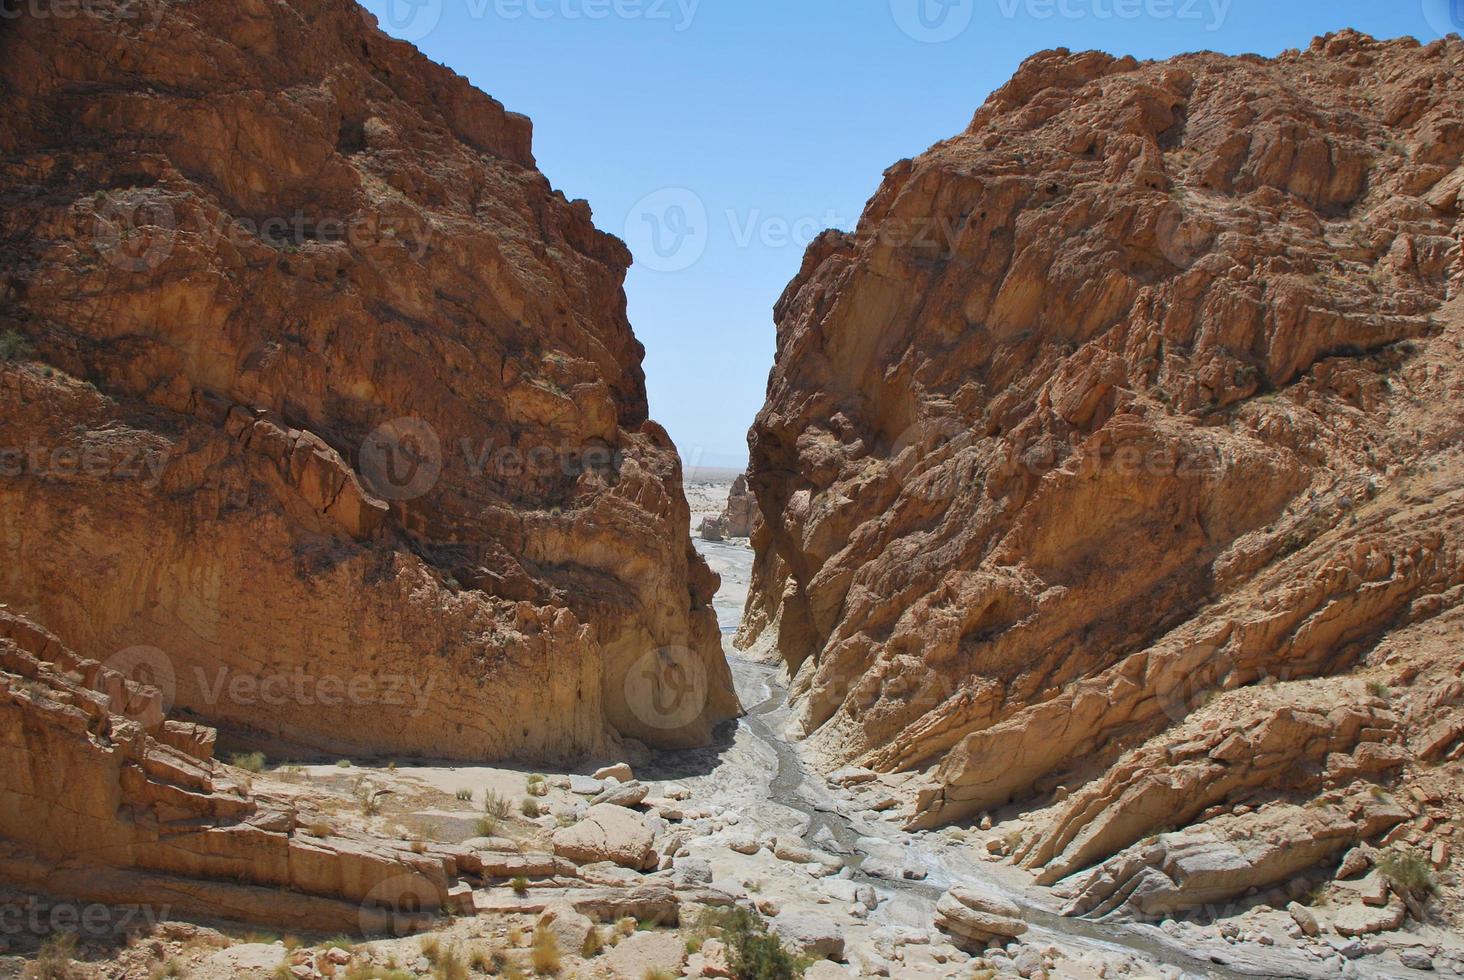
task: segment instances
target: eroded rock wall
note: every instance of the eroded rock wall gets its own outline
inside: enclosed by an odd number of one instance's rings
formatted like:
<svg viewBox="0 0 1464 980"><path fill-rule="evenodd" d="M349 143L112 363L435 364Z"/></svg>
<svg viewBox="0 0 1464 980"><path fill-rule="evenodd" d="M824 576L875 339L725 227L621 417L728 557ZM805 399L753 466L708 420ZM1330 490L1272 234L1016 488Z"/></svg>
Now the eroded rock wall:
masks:
<svg viewBox="0 0 1464 980"><path fill-rule="evenodd" d="M529 122L386 34L348 0L164 2L147 22L97 15L10 20L0 41L1 328L8 356L1 362L0 599L35 617L87 658L151 663L171 704L239 739L329 752L453 758L564 758L615 751L626 738L666 746L697 744L737 709L710 604L717 580L692 550L678 458L664 430L648 418L640 348L626 318L622 281L631 257L621 242L594 229L588 206L554 191L533 164Z"/></svg>
<svg viewBox="0 0 1464 980"><path fill-rule="evenodd" d="M920 773L925 788L907 814L914 827L968 820L1011 803L1059 805L1023 857L1053 878L1078 871L1154 833L1229 811L1240 798L1330 793L1343 808L1351 782L1387 781L1416 759L1407 749L1431 726L1452 747L1451 702L1400 721L1355 681L1322 694L1290 686L1342 677L1377 654L1380 639L1456 608L1464 594L1464 390L1459 205L1464 147L1463 43L1384 42L1344 31L1272 60L1197 53L1154 64L1097 53L1041 52L986 102L966 132L890 169L854 233L828 232L815 242L777 307L777 355L765 405L750 434L752 483L763 517L741 646L781 652L812 749L830 761ZM1218 707L1203 738L1175 754L1176 729L1217 695L1275 684L1279 699ZM1338 813L1335 848L1378 831L1364 816Z"/></svg>

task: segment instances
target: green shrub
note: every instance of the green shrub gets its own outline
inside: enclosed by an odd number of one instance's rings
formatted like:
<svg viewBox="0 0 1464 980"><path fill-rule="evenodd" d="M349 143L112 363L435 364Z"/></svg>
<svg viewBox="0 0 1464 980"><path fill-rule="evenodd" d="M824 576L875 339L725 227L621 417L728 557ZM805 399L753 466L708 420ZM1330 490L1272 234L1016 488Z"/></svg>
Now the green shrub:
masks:
<svg viewBox="0 0 1464 980"><path fill-rule="evenodd" d="M30 346L27 340L17 331L13 329L7 329L0 333L0 361L9 362L25 359L30 354Z"/></svg>
<svg viewBox="0 0 1464 980"><path fill-rule="evenodd" d="M801 977L808 963L786 950L777 937L768 933L766 924L760 915L741 907L735 907L727 916L722 925L723 937L728 947L729 965L739 980L794 980Z"/></svg>
<svg viewBox="0 0 1464 980"><path fill-rule="evenodd" d="M263 753L259 752L233 754L228 761L230 765L256 774L262 772L266 763L266 759Z"/></svg>
<svg viewBox="0 0 1464 980"><path fill-rule="evenodd" d="M483 811L487 816L499 821L508 819L512 812L512 805L509 799L491 790L485 790Z"/></svg>
<svg viewBox="0 0 1464 980"><path fill-rule="evenodd" d="M456 800L463 802L471 802L473 795L473 790L464 788L456 790Z"/></svg>
<svg viewBox="0 0 1464 980"><path fill-rule="evenodd" d="M24 974L25 980L75 980L83 975L72 963L77 948L77 937L70 933L59 933L46 940L40 949L35 960L26 967Z"/></svg>
<svg viewBox="0 0 1464 980"><path fill-rule="evenodd" d="M1405 892L1417 894L1431 893L1434 887L1433 872L1427 857L1416 849L1391 850L1381 853L1376 860L1377 867L1388 881Z"/></svg>

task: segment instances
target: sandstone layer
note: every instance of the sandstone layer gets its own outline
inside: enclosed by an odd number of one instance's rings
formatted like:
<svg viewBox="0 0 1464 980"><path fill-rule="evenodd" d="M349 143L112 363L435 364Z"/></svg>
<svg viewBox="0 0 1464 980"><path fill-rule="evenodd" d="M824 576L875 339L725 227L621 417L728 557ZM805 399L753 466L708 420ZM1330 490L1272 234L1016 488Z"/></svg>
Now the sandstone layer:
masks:
<svg viewBox="0 0 1464 980"><path fill-rule="evenodd" d="M0 610L0 878L48 894L106 903L142 903L186 915L282 924L308 930L361 932L395 928L398 915L430 914L446 906L458 869L450 854L413 851L397 840L310 834L289 802L252 793L248 775L214 760L215 731L165 717L158 689L139 685L94 660L79 657L34 623Z"/></svg>
<svg viewBox="0 0 1464 980"><path fill-rule="evenodd" d="M106 8L78 17L12 19L0 40L0 152L1 362L0 599L44 624L81 655L125 669L144 664L169 705L238 742L353 755L550 759L612 754L629 739L666 747L698 744L737 710L710 602L717 580L692 550L678 458L664 430L648 418L640 348L627 321L622 282L631 257L621 242L594 229L586 202L566 200L534 167L530 123L385 33L348 0L162 2L145 23Z"/></svg>
<svg viewBox="0 0 1464 980"><path fill-rule="evenodd" d="M810 748L828 762L919 774L908 823L931 828L1009 806L1052 807L1017 856L1051 881L1081 872L1155 835L1198 823L1212 841L1258 840L1235 859L1249 874L1186 859L1203 841L1142 854L1082 892L1079 911L1119 908L1130 894L1141 915L1212 901L1291 876L1420 813L1387 814L1379 798L1458 752L1460 603L1464 596L1464 328L1459 201L1464 182L1464 42L1388 41L1345 31L1274 59L1197 54L1152 64L1098 53L1043 52L1028 60L960 135L890 169L853 233L830 231L815 241L776 309L778 357L751 437L751 482L763 516L741 647L783 655ZM1437 627L1439 635L1404 661L1389 651ZM1323 808L1306 821L1287 821L1284 807L1313 800Z"/></svg>
<svg viewBox="0 0 1464 980"><path fill-rule="evenodd" d="M725 505L721 513L703 520L698 530L699 535L706 540L718 541L728 538L747 539L751 537L759 517L756 498L748 487L745 474L739 474L730 487Z"/></svg>

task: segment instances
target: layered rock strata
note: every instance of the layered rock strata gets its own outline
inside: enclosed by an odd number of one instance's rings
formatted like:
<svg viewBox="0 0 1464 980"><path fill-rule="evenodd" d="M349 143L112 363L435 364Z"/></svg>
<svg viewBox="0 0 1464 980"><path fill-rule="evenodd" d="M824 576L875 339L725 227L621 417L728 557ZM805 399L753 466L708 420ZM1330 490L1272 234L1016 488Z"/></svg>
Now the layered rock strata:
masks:
<svg viewBox="0 0 1464 980"><path fill-rule="evenodd" d="M1197 54L1158 63L1062 50L1035 55L976 115L967 131L891 168L854 232L820 236L777 306L777 360L751 437L751 480L763 517L741 646L783 655L810 749L828 763L921 774L907 821L917 829L976 818L1009 805L1053 807L1020 855L1050 881L1088 869L1153 835L1245 807L1327 798L1339 807L1324 848L1301 855L1314 864L1385 828L1342 802L1408 780L1458 749L1449 637L1419 657L1391 706L1349 674L1383 675L1390 641L1451 619L1464 595L1464 358L1460 211L1464 43L1387 41L1345 31L1274 59ZM1168 868L1159 854L1114 877L1116 890L1144 868ZM1145 909L1180 906L1154 885ZM1213 704L1202 731L1184 726ZM1088 909L1114 902L1090 888Z"/></svg>
<svg viewBox="0 0 1464 980"><path fill-rule="evenodd" d="M361 756L558 759L615 753L627 739L668 747L698 744L737 710L710 601L718 581L692 550L678 458L664 430L648 418L640 346L629 328L621 284L631 257L621 242L594 229L588 206L554 191L533 164L530 123L385 33L348 0L160 2L145 25L118 13L11 20L0 40L0 195L3 472L0 482L0 599L38 619L82 655L119 666L148 661L169 703L238 742Z"/></svg>

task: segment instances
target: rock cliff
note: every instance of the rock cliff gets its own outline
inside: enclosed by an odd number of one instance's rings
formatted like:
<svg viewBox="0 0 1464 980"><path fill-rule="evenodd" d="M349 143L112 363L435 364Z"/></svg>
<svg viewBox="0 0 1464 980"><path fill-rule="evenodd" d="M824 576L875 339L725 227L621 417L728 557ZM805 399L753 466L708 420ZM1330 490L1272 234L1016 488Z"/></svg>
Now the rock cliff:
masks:
<svg viewBox="0 0 1464 980"><path fill-rule="evenodd" d="M748 487L745 475L740 474L734 480L729 490L725 506L720 514L703 520L698 529L700 536L707 540L718 541L728 537L746 539L751 537L759 517L756 498Z"/></svg>
<svg viewBox="0 0 1464 980"><path fill-rule="evenodd" d="M0 609L0 879L49 894L109 903L166 902L180 913L328 931L366 932L394 928L397 914L430 913L448 905L459 868L451 854L411 850L404 842L309 832L290 801L254 795L247 774L214 759L215 730L167 718L161 691L76 654L36 624Z"/></svg>
<svg viewBox="0 0 1464 980"><path fill-rule="evenodd" d="M1009 804L1049 808L1016 855L1052 882L1135 845L1127 863L1081 891L1080 910L1117 907L1139 887L1146 910L1168 910L1279 879L1418 814L1387 812L1378 799L1459 748L1459 606L1464 596L1464 377L1460 197L1464 182L1464 42L1379 41L1345 31L1274 59L1195 54L1153 64L1096 53L1038 53L979 110L966 132L890 169L853 233L825 232L776 307L777 353L766 402L750 434L752 483L763 517L741 646L781 652L812 750L830 761L919 774L907 820L913 828L974 819ZM1145 853L1144 839L1224 815L1240 825L1205 829L1216 840L1269 833L1276 859L1180 896L1184 847ZM1295 849L1306 823L1252 807L1316 802L1323 846ZM1168 859L1180 878L1156 883Z"/></svg>
<svg viewBox="0 0 1464 980"><path fill-rule="evenodd" d="M563 758L612 753L626 738L663 746L698 744L737 709L710 602L717 580L692 550L678 458L664 430L648 418L640 348L627 321L622 281L631 257L620 241L593 228L588 206L554 191L533 164L530 123L385 33L348 0L163 2L145 23L106 8L77 17L13 19L0 38L0 183L2 476L0 480L0 599L44 624L81 655L117 666L147 662L171 706L239 741L343 753L464 759Z"/></svg>

